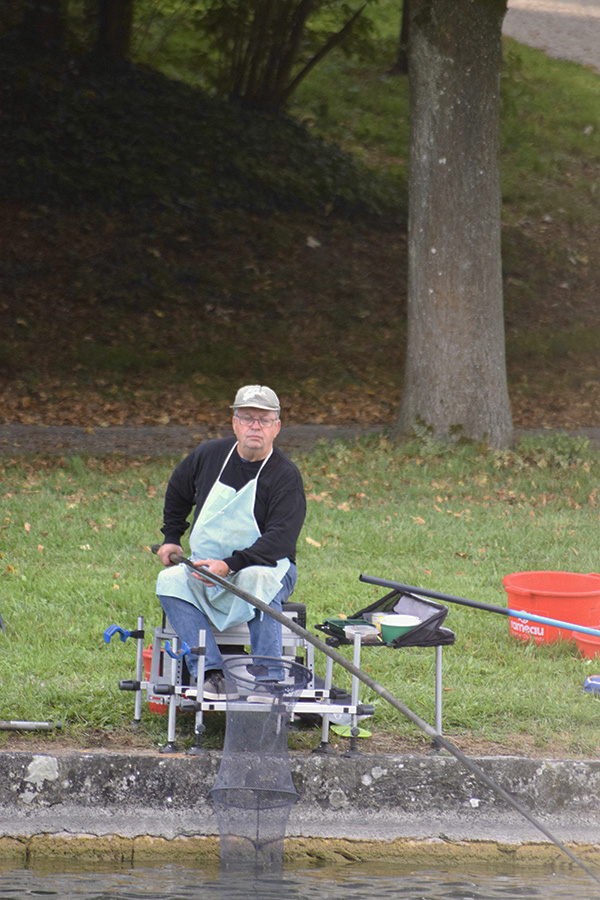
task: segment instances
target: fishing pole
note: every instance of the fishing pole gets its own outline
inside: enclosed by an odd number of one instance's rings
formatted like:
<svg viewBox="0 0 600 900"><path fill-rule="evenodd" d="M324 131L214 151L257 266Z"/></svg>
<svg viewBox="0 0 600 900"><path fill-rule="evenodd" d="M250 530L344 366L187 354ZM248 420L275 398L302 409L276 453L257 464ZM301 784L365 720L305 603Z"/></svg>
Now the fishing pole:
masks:
<svg viewBox="0 0 600 900"><path fill-rule="evenodd" d="M360 581L430 598L462 605L482 610L544 624L555 626L566 630L575 631L600 637L600 629L581 625L534 614L524 611L515 610L487 603L425 589L367 575L362 574L358 577Z"/></svg>
<svg viewBox="0 0 600 900"><path fill-rule="evenodd" d="M195 573L224 588L282 624L329 657L336 663L349 672L429 736L438 745L443 747L472 773L494 791L590 876L596 883L600 884L600 878L581 861L572 851L561 842L523 806L503 788L495 782L475 763L463 754L457 747L381 685L337 651L323 642L293 620L253 595L229 581L213 573L207 568L195 565L188 559L178 554L171 553L169 559L174 564L183 564ZM156 553L160 545L152 545L152 552Z"/></svg>

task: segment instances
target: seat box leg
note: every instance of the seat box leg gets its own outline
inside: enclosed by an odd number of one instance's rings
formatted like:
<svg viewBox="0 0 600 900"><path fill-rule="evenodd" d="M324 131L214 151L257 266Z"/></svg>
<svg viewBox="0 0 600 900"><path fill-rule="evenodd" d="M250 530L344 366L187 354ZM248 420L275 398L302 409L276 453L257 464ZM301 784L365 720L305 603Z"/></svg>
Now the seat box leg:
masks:
<svg viewBox="0 0 600 900"><path fill-rule="evenodd" d="M313 753L319 755L337 755L329 741L329 737L330 715L326 712L322 717L321 744L313 750ZM333 679L333 660L328 656L326 659L325 682L324 687L327 696L330 698Z"/></svg>
<svg viewBox="0 0 600 900"><path fill-rule="evenodd" d="M178 676L181 669L179 660L171 657L169 668L170 672L169 685L170 689L169 696L168 716L167 725L167 744L159 750L161 753L166 754L178 752L178 748L176 744L176 719L178 698L176 692L176 687L181 680ZM179 653L179 639L174 637L172 643L173 654Z"/></svg>
<svg viewBox="0 0 600 900"><path fill-rule="evenodd" d="M202 739L207 727L203 724L203 709L202 704L205 675L206 634L203 629L199 631L198 642L198 646L193 649L198 651L198 663L196 705L194 731L194 743L187 752L188 755L194 756L203 754L207 752L202 745Z"/></svg>
<svg viewBox="0 0 600 900"><path fill-rule="evenodd" d="M442 646L438 644L435 648L436 661L435 668L435 729L440 735L442 732L442 666ZM436 752L440 752L442 748L437 741L433 738L431 746L432 751Z"/></svg>
<svg viewBox="0 0 600 900"><path fill-rule="evenodd" d="M358 716L355 711L351 717L351 729L350 748L345 752L344 756L350 756L359 755L358 742L359 729L358 722ZM360 669L361 649L361 638L360 634L354 635L353 654L353 664L356 668ZM359 679L354 675L352 676L351 698L352 706L356 711L359 701Z"/></svg>

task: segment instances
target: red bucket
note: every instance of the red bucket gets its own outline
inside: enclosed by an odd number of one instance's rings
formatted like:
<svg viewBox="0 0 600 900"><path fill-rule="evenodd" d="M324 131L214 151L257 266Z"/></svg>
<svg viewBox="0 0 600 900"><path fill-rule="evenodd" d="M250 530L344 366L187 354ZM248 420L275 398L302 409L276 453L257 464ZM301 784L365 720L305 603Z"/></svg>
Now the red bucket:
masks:
<svg viewBox="0 0 600 900"><path fill-rule="evenodd" d="M151 713L162 715L167 715L169 707L169 697L150 694L148 702L148 708ZM143 661L144 673L146 681L150 680L151 670L151 665L153 650L153 646L150 644L148 648L143 650Z"/></svg>
<svg viewBox="0 0 600 900"><path fill-rule="evenodd" d="M507 594L509 609L572 623L593 627L600 621L600 574L583 574L555 571L533 571L510 574L503 578L503 584ZM538 643L549 643L559 640L574 640L574 632L521 618L509 616L510 633L521 640L534 640Z"/></svg>
<svg viewBox="0 0 600 900"><path fill-rule="evenodd" d="M583 657L595 660L597 656L600 656L600 637L576 632L574 632L575 641L578 649ZM595 625L590 622L590 627L596 627L600 628L600 625Z"/></svg>

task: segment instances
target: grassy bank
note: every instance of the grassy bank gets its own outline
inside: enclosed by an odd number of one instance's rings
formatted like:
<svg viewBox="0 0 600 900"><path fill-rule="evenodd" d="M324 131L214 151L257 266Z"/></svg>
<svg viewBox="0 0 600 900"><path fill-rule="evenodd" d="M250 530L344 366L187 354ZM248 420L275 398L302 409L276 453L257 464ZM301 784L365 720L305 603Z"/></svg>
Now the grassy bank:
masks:
<svg viewBox="0 0 600 900"><path fill-rule="evenodd" d="M358 582L359 573L397 580L506 607L501 577L514 571L535 570L597 571L598 490L600 455L583 443L561 438L525 442L518 451L496 454L466 446L447 452L427 441L397 448L377 437L354 444L324 445L299 461L308 493L308 517L299 545L300 581L294 598L307 604L309 628L331 615L349 614L373 601L382 590ZM135 735L128 727L132 714L132 695L118 692L118 680L133 676L134 643L103 643L104 628L113 623L132 629L141 613L150 629L159 622L153 584L159 565L148 549L158 538L164 487L174 460L71 459L67 460L7 461L1 469L4 519L0 535L2 599L0 611L7 627L0 635L3 718L62 721L67 740L83 745L154 745L165 741L165 721L149 714ZM581 658L574 643L535 646L509 638L507 617L451 605L445 624L456 633L456 644L444 651L444 732L460 746L536 755L596 755L600 749L597 702L582 691L584 678L600 671L595 663ZM396 651L364 649L363 667L424 719L433 722L434 653L426 648ZM376 704L371 747L427 749L428 739L367 691L362 697ZM217 747L222 737L222 717L211 718L209 741ZM319 733L312 730L295 738L301 746L317 746ZM0 733L0 747L16 740L9 733ZM336 682L345 684L346 672L336 672ZM47 736L44 743L50 747L57 736Z"/></svg>

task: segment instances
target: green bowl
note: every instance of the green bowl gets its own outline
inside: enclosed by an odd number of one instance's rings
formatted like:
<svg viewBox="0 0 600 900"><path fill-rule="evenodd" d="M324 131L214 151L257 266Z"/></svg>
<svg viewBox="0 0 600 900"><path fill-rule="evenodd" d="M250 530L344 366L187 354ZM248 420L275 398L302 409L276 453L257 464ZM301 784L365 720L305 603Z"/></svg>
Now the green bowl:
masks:
<svg viewBox="0 0 600 900"><path fill-rule="evenodd" d="M419 617L410 615L391 614L383 617L379 623L383 640L386 644L402 636L422 622Z"/></svg>

